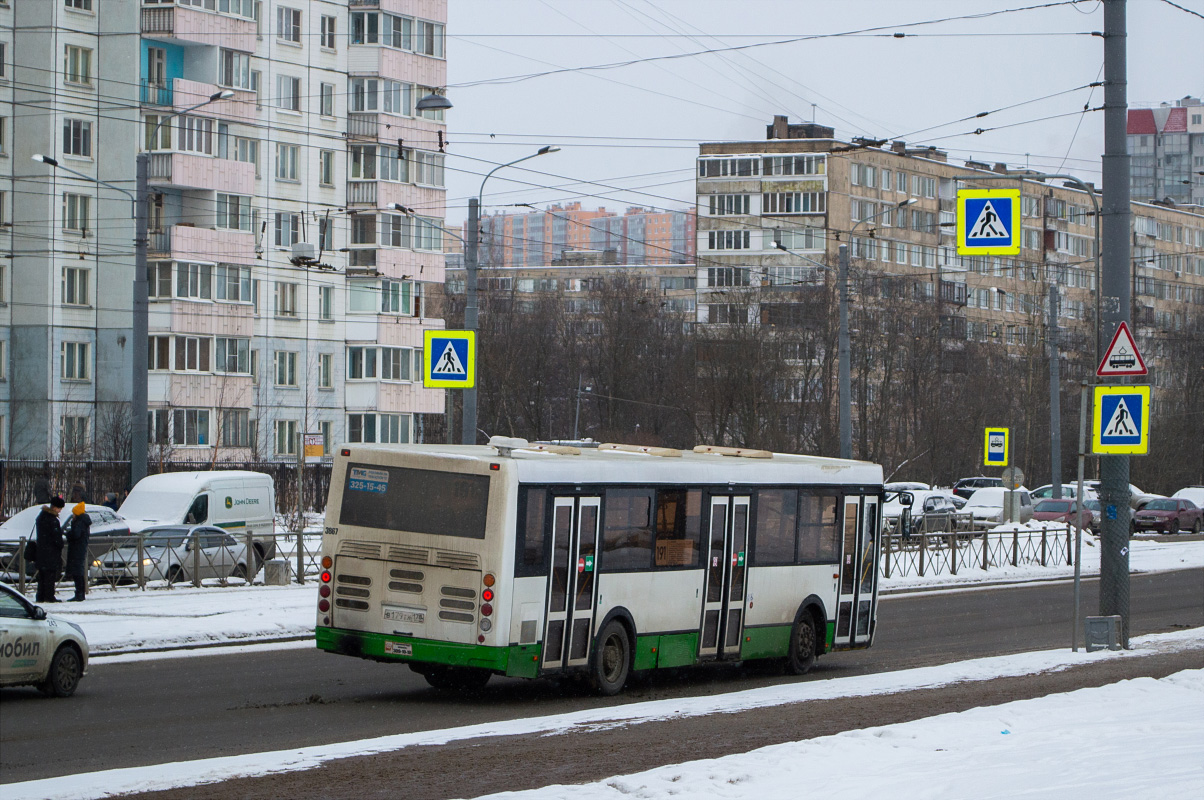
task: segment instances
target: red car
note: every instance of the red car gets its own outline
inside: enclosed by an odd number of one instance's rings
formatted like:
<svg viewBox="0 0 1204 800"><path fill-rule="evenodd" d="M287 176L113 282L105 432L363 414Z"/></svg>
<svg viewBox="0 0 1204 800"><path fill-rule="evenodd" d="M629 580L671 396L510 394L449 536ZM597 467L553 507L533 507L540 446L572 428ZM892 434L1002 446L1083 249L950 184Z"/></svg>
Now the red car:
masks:
<svg viewBox="0 0 1204 800"><path fill-rule="evenodd" d="M1046 521L1077 526L1079 509L1076 501L1072 499L1048 499L1038 502L1034 509L1033 521ZM1093 517L1090 511L1083 508L1083 522L1085 529L1091 526Z"/></svg>
<svg viewBox="0 0 1204 800"><path fill-rule="evenodd" d="M1151 530L1169 533L1177 533L1183 529L1199 535L1204 524L1204 511L1189 500L1181 498L1159 498L1150 501L1141 509L1134 514L1132 526L1134 531Z"/></svg>

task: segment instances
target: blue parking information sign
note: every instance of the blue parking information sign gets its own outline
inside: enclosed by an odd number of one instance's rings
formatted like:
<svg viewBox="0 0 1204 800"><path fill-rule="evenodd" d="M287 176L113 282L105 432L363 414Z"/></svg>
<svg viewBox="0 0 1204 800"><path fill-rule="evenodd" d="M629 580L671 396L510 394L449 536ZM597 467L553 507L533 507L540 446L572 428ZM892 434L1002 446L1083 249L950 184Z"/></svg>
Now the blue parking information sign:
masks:
<svg viewBox="0 0 1204 800"><path fill-rule="evenodd" d="M1093 452L1099 454L1120 454L1139 455L1148 453L1148 441L1150 406L1150 386L1095 386L1094 395Z"/></svg>
<svg viewBox="0 0 1204 800"><path fill-rule="evenodd" d="M962 189L958 191L956 224L957 236L957 250L959 255L1019 255L1021 242L1020 213L1020 190L982 189Z"/></svg>
<svg viewBox="0 0 1204 800"><path fill-rule="evenodd" d="M475 331L428 330L424 332L423 373L423 385L428 388L472 388L475 384Z"/></svg>

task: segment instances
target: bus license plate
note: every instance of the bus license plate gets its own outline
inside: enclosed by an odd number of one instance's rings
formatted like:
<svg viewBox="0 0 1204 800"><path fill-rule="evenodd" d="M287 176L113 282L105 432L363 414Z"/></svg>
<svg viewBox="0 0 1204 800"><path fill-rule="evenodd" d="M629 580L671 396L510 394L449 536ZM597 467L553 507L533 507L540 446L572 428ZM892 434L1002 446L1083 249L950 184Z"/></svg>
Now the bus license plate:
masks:
<svg viewBox="0 0 1204 800"><path fill-rule="evenodd" d="M412 656L412 645L408 643L390 642L386 641L384 647L385 654L390 654L402 656Z"/></svg>
<svg viewBox="0 0 1204 800"><path fill-rule="evenodd" d="M425 624L425 611L395 608L385 608L383 612L384 619L390 621L417 624Z"/></svg>

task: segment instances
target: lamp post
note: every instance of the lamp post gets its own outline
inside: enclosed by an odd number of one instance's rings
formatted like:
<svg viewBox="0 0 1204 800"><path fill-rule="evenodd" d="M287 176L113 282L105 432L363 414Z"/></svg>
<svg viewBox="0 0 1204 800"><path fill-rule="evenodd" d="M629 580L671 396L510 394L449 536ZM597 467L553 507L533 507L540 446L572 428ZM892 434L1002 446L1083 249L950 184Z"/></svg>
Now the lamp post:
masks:
<svg viewBox="0 0 1204 800"><path fill-rule="evenodd" d="M147 475L147 454L149 443L147 409L149 310L147 274L147 255L148 233L147 206L149 195L149 153L141 152L136 155L136 187L133 196L126 190L66 167L49 156L34 155L33 160L118 191L130 197L133 203L135 257L133 287L131 359L131 433L130 486L134 485ZM223 90L213 94L203 101L184 109L162 116L152 130L151 143L156 144L159 129L165 122L214 102L235 97L232 90Z"/></svg>

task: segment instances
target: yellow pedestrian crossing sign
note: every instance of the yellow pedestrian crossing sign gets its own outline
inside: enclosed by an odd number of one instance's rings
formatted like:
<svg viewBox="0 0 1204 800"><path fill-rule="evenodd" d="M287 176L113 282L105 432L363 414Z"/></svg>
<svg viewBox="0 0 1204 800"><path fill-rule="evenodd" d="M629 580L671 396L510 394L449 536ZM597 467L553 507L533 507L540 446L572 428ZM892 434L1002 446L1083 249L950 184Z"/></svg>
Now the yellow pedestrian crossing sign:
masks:
<svg viewBox="0 0 1204 800"><path fill-rule="evenodd" d="M472 388L475 384L475 331L426 330L424 334L423 369L423 386L429 388Z"/></svg>
<svg viewBox="0 0 1204 800"><path fill-rule="evenodd" d="M956 223L958 255L1019 255L1021 242L1020 213L1020 190L982 189L962 189L958 191Z"/></svg>
<svg viewBox="0 0 1204 800"><path fill-rule="evenodd" d="M1140 455L1148 453L1148 442L1150 407L1150 386L1096 386L1094 392L1093 452L1099 454L1121 454Z"/></svg>

